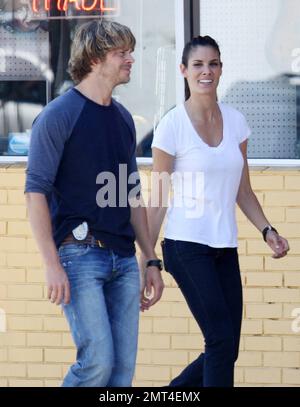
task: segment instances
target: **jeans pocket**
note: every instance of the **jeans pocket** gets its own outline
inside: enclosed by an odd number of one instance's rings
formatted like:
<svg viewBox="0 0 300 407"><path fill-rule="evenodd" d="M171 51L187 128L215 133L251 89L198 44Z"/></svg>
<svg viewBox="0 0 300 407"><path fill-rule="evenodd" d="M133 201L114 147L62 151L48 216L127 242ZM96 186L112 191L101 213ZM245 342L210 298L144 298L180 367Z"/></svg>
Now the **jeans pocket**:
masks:
<svg viewBox="0 0 300 407"><path fill-rule="evenodd" d="M165 271L169 272L169 266L167 258L166 249L166 245L165 240L162 240L161 243L162 252L163 262L164 267Z"/></svg>
<svg viewBox="0 0 300 407"><path fill-rule="evenodd" d="M90 249L90 246L85 244L74 244L70 243L72 244L68 244L60 246L58 250L58 253L61 261L71 260L75 258L77 258L84 255L88 253Z"/></svg>

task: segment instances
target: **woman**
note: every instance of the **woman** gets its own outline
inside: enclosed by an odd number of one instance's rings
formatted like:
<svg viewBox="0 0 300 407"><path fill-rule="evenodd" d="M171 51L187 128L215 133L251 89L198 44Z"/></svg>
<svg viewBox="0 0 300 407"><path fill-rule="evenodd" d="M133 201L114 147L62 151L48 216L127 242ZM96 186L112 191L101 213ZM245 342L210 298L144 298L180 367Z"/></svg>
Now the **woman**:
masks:
<svg viewBox="0 0 300 407"><path fill-rule="evenodd" d="M236 202L257 229L263 233L263 237L274 253L273 257L278 259L286 255L289 249L288 242L277 233L266 218L250 184L247 156L247 140L251 132L243 115L238 111L227 105L217 102L217 89L222 72L221 54L217 43L209 36L199 36L186 45L183 54L181 70L186 82L186 101L169 112L162 120L156 130L152 146L153 150L153 173L161 175L165 173L172 174L173 195L168 212L164 235L163 250L165 269L169 271L176 281L205 338L205 351L176 378L172 380L170 386L211 386L232 387L234 382L234 364L238 356L242 311L242 290L237 250L237 229L235 215ZM156 243L166 210L164 203L169 191L163 188L163 181L159 181L159 190L158 205L149 205L148 216L153 247ZM148 308L149 302L145 297L141 302L144 309ZM151 200L157 199L153 184Z"/></svg>

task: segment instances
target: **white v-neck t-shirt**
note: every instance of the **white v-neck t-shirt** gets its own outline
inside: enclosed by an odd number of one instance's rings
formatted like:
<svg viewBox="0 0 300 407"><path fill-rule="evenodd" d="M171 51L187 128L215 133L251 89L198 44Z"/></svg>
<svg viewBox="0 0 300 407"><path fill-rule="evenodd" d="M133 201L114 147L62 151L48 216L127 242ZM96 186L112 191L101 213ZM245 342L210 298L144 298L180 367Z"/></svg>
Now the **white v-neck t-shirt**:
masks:
<svg viewBox="0 0 300 407"><path fill-rule="evenodd" d="M223 139L217 147L211 147L202 140L195 129L188 115L184 104L180 104L165 115L155 130L152 146L157 148L175 157L172 178L172 191L168 209L164 233L165 238L200 243L218 248L231 247L237 247L236 201L240 183L244 162L239 145L249 137L251 132L242 113L226 104L218 103L223 118Z"/></svg>

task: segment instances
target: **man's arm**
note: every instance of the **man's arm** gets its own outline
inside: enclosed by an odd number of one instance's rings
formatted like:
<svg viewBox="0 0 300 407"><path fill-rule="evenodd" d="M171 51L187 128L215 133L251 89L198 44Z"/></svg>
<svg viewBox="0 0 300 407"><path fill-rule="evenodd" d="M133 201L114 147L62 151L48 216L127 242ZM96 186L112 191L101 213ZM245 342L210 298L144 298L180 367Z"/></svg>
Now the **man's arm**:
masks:
<svg viewBox="0 0 300 407"><path fill-rule="evenodd" d="M63 301L66 304L70 302L70 290L67 276L61 264L52 235L52 229L50 215L47 201L45 195L40 193L26 193L26 200L30 223L39 249L44 261L46 269L46 278L48 289L48 298L54 303L58 305Z"/></svg>
<svg viewBox="0 0 300 407"><path fill-rule="evenodd" d="M164 287L164 284L162 279L160 270L156 267L148 267L146 271L141 270L142 275L141 277L142 281L141 290L141 310L149 309L153 305L161 298ZM131 207L131 223L135 232L137 242L142 252L147 260L158 258L155 253L150 240L149 229L147 219L147 215L145 207L141 205L137 207ZM153 288L153 295L151 299L148 298L151 294ZM146 296L144 292L146 288Z"/></svg>

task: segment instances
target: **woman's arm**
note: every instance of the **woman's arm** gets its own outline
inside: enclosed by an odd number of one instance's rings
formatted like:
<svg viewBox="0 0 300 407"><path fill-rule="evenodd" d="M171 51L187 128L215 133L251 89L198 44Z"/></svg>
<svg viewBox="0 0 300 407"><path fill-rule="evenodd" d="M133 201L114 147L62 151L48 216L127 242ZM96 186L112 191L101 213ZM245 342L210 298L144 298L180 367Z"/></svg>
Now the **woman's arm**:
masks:
<svg viewBox="0 0 300 407"><path fill-rule="evenodd" d="M266 217L258 200L252 189L250 179L247 157L247 140L240 145L240 147L244 160L244 166L238 194L237 198L237 202L241 210L257 229L262 232L265 227L270 224ZM274 252L273 258L280 258L285 256L289 249L288 241L273 231L268 231L266 236L267 242L270 247Z"/></svg>
<svg viewBox="0 0 300 407"><path fill-rule="evenodd" d="M150 238L150 243L153 250L154 250L165 215L167 210L170 185L170 177L173 171L174 157L157 148L153 148L153 168L151 176L151 194L149 200L147 211L147 215ZM146 254L141 252L140 261L140 269L145 271ZM149 308L146 298L142 298L142 310L145 310ZM144 277L145 282L143 283L147 285L147 274Z"/></svg>

